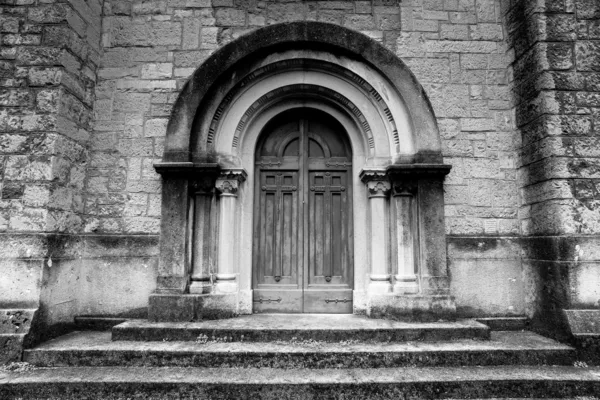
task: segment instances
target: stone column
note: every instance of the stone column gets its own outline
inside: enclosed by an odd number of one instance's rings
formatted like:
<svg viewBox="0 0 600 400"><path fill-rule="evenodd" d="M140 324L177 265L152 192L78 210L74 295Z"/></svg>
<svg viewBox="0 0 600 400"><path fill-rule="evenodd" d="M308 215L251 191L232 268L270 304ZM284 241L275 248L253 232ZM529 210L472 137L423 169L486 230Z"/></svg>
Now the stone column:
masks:
<svg viewBox="0 0 600 400"><path fill-rule="evenodd" d="M417 294L419 291L419 284L416 272L415 252L416 224L416 217L414 197L416 193L417 187L416 182L409 180L392 181L392 189L393 207L392 220L395 225L395 240L393 254L397 262L397 271L393 288L394 294Z"/></svg>
<svg viewBox="0 0 600 400"><path fill-rule="evenodd" d="M236 210L238 190L240 183L244 181L247 175L244 170L227 170L222 172L216 182L216 188L220 198L219 215L219 232L217 261L218 265L216 279L215 292L221 294L237 292L238 288L236 268L235 264L236 262Z"/></svg>
<svg viewBox="0 0 600 400"><path fill-rule="evenodd" d="M215 180L210 178L205 178L193 182L194 208L194 212L192 252L192 267L191 282L189 292L193 294L204 294L212 292L211 271L211 267L213 256L211 251L212 239L214 236L214 222L211 217L213 213L213 204L215 188Z"/></svg>
<svg viewBox="0 0 600 400"><path fill-rule="evenodd" d="M366 183L368 192L368 210L370 229L370 279L368 289L368 293L373 293L382 294L392 292L391 279L389 264L389 232L387 207L387 200L391 186L386 176L385 171L365 171L361 173L361 180Z"/></svg>

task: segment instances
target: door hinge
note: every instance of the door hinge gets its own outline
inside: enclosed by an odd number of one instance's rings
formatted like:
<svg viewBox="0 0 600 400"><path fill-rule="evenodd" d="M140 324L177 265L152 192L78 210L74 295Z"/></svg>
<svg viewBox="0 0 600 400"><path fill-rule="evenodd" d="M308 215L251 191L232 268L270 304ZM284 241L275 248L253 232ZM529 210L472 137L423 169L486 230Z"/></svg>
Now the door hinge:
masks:
<svg viewBox="0 0 600 400"><path fill-rule="evenodd" d="M282 298L280 297L276 299L266 298L259 298L258 300L254 300L253 302L258 303L268 303L275 302L280 303L282 300Z"/></svg>
<svg viewBox="0 0 600 400"><path fill-rule="evenodd" d="M325 299L325 302L328 303L345 303L350 302L353 300L351 299L339 299L335 298L337 299Z"/></svg>

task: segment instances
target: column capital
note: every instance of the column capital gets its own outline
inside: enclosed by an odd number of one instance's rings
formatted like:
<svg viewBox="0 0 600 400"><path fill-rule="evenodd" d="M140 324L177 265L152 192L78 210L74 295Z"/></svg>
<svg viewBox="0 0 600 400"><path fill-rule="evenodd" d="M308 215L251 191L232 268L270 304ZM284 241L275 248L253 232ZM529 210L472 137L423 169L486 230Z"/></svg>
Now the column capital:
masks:
<svg viewBox="0 0 600 400"><path fill-rule="evenodd" d="M222 195L236 196L241 182L245 181L247 174L244 169L229 169L227 170L222 170L216 181L215 186L217 191Z"/></svg>
<svg viewBox="0 0 600 400"><path fill-rule="evenodd" d="M387 176L386 170L382 168L383 169L363 169L360 174L360 178L367 186L368 194L370 198L377 197L387 197L390 191L391 187L389 180Z"/></svg>
<svg viewBox="0 0 600 400"><path fill-rule="evenodd" d="M386 180L384 181L371 181L367 182L367 186L368 194L370 198L375 197L387 197L391 188L391 184Z"/></svg>

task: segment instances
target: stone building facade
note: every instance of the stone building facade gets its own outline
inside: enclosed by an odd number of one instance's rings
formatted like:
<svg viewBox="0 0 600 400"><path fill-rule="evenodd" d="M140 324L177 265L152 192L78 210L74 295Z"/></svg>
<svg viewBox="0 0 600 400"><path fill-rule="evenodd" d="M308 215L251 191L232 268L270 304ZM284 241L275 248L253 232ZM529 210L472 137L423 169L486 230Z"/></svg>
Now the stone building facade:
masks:
<svg viewBox="0 0 600 400"><path fill-rule="evenodd" d="M295 293L279 284L282 274L272 273L273 281L258 279L261 187L262 171L288 171L257 164L259 147L276 116L294 110L325 113L339 125L350 152L346 159L324 156L334 172L345 168L349 227L340 240L350 258L345 283L319 297L316 312L349 312L417 319L524 315L540 328L558 334L565 329L564 309L599 309L600 295L599 130L600 122L600 4L595 0L375 0L360 1L190 0L3 0L0 15L0 272L0 307L13 316L26 309L34 319L32 335L69 326L77 315L148 315L155 320L188 320L264 311L282 311L277 306L307 291L298 280ZM310 228L299 229L300 254L281 246L307 276ZM294 190L302 204L311 201L310 169L304 169ZM262 161L285 162L286 152ZM310 225L307 215L299 213L299 224ZM337 276L320 271L327 284ZM305 303L299 310L316 310Z"/></svg>

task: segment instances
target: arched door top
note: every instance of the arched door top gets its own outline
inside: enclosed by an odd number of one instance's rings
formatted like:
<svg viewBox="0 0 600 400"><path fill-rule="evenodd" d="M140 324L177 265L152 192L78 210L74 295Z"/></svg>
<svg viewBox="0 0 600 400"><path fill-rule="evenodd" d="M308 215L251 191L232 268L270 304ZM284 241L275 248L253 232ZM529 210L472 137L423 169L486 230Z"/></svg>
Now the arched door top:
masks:
<svg viewBox="0 0 600 400"><path fill-rule="evenodd" d="M442 162L438 129L431 106L423 90L405 64L387 49L375 41L357 32L336 25L316 22L294 22L274 25L258 29L228 44L216 52L198 68L184 87L174 107L168 126L163 162L183 162L192 161L192 136L196 131L192 128L198 112L207 109L205 101L210 101L210 94L218 92L233 79L243 79L254 72L246 67L258 58L265 58L284 49L301 49L325 52L364 64L366 68L379 74L402 99L408 111L410 122L416 135L415 160L425 162ZM380 97L386 93L377 93Z"/></svg>

